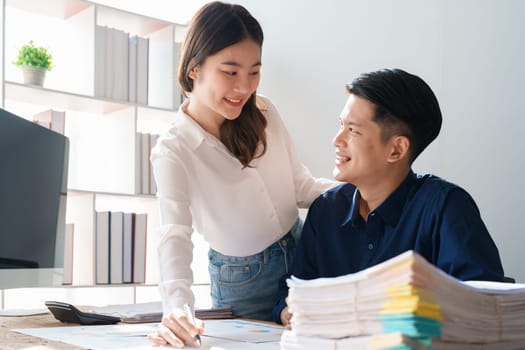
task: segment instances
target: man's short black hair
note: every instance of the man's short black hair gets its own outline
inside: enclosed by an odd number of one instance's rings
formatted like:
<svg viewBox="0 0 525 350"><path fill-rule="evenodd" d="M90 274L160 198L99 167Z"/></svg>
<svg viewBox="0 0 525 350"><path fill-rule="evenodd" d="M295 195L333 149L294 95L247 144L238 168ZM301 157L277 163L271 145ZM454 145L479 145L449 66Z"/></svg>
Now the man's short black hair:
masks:
<svg viewBox="0 0 525 350"><path fill-rule="evenodd" d="M350 83L346 85L348 92L372 102L377 107L373 120L381 126L382 134L385 139L395 135L402 135L410 138L410 164L414 161L417 157L439 134L442 123L442 117L438 101L430 87L419 77L399 69L385 69L362 74Z"/></svg>

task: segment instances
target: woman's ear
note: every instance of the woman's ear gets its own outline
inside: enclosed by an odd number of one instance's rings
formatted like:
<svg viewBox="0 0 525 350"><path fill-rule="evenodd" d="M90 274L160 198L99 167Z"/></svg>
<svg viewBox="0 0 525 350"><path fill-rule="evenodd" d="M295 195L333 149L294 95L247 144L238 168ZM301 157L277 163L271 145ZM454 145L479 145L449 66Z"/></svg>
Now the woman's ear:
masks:
<svg viewBox="0 0 525 350"><path fill-rule="evenodd" d="M387 160L392 163L399 161L403 159L408 159L409 152L410 146L410 141L408 137L399 135L397 135L392 138L391 142L392 148L391 146L391 151Z"/></svg>
<svg viewBox="0 0 525 350"><path fill-rule="evenodd" d="M193 80L196 80L198 76L198 69L197 67L193 67L188 74L188 77Z"/></svg>

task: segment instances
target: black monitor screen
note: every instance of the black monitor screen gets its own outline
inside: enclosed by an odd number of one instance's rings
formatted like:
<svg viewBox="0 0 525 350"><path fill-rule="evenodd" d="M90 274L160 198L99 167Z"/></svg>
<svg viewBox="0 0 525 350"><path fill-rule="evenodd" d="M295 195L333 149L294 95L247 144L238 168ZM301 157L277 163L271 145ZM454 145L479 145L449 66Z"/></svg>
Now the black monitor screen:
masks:
<svg viewBox="0 0 525 350"><path fill-rule="evenodd" d="M64 136L4 110L0 108L0 268L50 268L63 266L63 245L65 221L65 207L67 187L68 139Z"/></svg>

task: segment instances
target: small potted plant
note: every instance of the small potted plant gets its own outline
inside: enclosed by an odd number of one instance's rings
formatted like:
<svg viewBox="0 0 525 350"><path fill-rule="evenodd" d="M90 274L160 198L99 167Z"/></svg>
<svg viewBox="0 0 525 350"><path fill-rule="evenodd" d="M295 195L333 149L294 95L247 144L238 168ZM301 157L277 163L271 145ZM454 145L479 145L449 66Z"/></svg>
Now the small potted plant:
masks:
<svg viewBox="0 0 525 350"><path fill-rule="evenodd" d="M43 47L36 47L31 39L28 44L23 45L18 51L18 55L17 60L13 62L13 63L21 68L24 78L24 83L34 85L43 86L46 72L52 70L52 56L48 49Z"/></svg>

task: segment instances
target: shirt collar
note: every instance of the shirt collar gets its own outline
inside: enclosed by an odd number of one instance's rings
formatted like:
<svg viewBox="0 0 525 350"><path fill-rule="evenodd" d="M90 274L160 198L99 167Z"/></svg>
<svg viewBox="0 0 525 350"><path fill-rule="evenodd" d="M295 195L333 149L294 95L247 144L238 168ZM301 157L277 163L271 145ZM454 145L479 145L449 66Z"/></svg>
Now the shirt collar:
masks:
<svg viewBox="0 0 525 350"><path fill-rule="evenodd" d="M382 217L384 221L393 226L396 225L403 210L406 201L413 187L417 182L417 176L411 169L407 176L394 192L374 211ZM359 209L360 195L358 188L355 188L352 197L350 209L341 226L346 226L349 222L356 226L361 218L360 217Z"/></svg>
<svg viewBox="0 0 525 350"><path fill-rule="evenodd" d="M384 221L392 226L396 226L404 208L406 202L414 186L417 182L417 176L411 169L407 176L394 192L374 211L379 214Z"/></svg>
<svg viewBox="0 0 525 350"><path fill-rule="evenodd" d="M224 151L225 147L222 142L205 130L192 118L185 112L185 110L190 100L185 100L178 110L174 123L175 127L180 130L180 135L185 139L189 146L194 150L200 146L204 142L210 146L218 148ZM225 151L228 155L229 152Z"/></svg>
<svg viewBox="0 0 525 350"><path fill-rule="evenodd" d="M356 224L360 214L359 213L359 207L360 195L359 191L356 187L353 193L354 194L348 193L348 195L352 194L350 209L348 212L348 214L343 221L341 227L346 225L350 223L355 224Z"/></svg>

